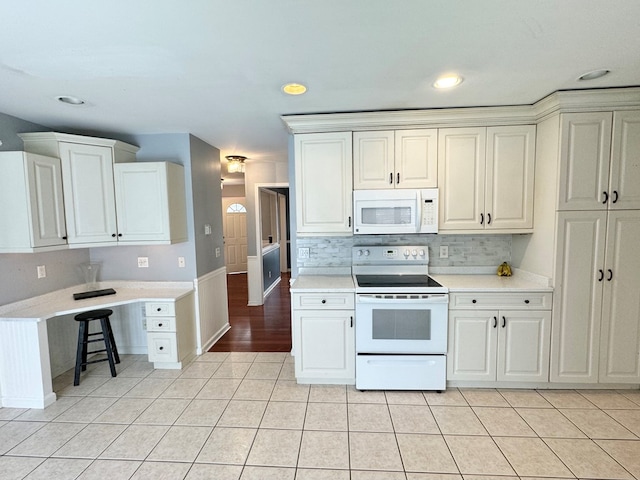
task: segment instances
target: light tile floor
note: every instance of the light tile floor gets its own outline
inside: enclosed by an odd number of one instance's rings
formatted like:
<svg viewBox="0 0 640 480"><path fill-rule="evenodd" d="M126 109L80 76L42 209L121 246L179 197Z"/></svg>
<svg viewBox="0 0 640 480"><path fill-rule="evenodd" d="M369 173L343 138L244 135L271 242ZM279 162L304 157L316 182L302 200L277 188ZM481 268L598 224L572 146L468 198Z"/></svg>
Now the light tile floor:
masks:
<svg viewBox="0 0 640 480"><path fill-rule="evenodd" d="M287 353L206 353L181 371L153 369L144 356L124 355L115 378L110 377L107 364L98 364L83 374L79 387L72 386L72 371L53 380L58 402L44 410L0 408L0 479L108 479L327 480L453 480L566 479L640 479L640 390L539 390L450 389L441 394L430 392L360 392L349 386L296 385L292 359Z"/></svg>

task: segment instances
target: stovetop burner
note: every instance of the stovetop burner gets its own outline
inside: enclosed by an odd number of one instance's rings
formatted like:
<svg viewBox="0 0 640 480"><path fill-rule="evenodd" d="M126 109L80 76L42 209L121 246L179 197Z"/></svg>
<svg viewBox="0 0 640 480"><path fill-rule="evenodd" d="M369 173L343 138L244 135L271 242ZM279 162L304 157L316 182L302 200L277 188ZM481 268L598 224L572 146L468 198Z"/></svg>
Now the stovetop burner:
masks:
<svg viewBox="0 0 640 480"><path fill-rule="evenodd" d="M380 287L384 288L395 287L400 288L407 287L440 288L443 286L427 275L370 275L356 275L356 279L358 287Z"/></svg>

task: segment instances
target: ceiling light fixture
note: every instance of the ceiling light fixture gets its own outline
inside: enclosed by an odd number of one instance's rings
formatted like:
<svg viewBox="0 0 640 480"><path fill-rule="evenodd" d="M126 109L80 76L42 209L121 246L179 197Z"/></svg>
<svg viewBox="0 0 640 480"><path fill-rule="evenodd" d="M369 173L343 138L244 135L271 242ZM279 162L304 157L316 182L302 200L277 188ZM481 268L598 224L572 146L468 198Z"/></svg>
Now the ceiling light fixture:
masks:
<svg viewBox="0 0 640 480"><path fill-rule="evenodd" d="M599 69L601 70L596 70L588 72L582 75L578 78L578 80L583 81L588 80L592 80L603 77L609 73L610 73L610 70L604 69Z"/></svg>
<svg viewBox="0 0 640 480"><path fill-rule="evenodd" d="M85 101L77 97L65 95L61 95L63 96L57 96L56 99L61 102L66 104L73 105L81 105L85 104Z"/></svg>
<svg viewBox="0 0 640 480"><path fill-rule="evenodd" d="M225 157L227 160L227 171L230 173L245 173L245 161L248 157L237 155L230 155Z"/></svg>
<svg viewBox="0 0 640 480"><path fill-rule="evenodd" d="M307 87L305 85L298 83L288 83L283 86L282 89L283 92L289 95L299 95L303 94L307 91Z"/></svg>
<svg viewBox="0 0 640 480"><path fill-rule="evenodd" d="M434 87L440 89L445 89L454 87L462 83L463 79L462 77L456 74L452 74L448 75L445 75L438 78L433 84Z"/></svg>

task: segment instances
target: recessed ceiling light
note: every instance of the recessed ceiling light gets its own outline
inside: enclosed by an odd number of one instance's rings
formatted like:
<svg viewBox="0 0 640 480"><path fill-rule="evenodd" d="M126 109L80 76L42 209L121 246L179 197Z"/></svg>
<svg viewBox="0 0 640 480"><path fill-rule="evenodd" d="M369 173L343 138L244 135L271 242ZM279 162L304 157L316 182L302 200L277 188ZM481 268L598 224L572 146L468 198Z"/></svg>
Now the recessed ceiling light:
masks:
<svg viewBox="0 0 640 480"><path fill-rule="evenodd" d="M603 77L609 73L610 73L610 70L604 69L599 69L601 70L596 70L588 72L580 76L578 80L584 81L582 80L592 80Z"/></svg>
<svg viewBox="0 0 640 480"><path fill-rule="evenodd" d="M290 95L299 95L303 94L307 91L307 87L305 85L298 83L288 83L283 86L282 89L283 92Z"/></svg>
<svg viewBox="0 0 640 480"><path fill-rule="evenodd" d="M69 104L72 105L81 105L85 103L85 101L77 97L76 97L64 95L56 97L57 100L63 103Z"/></svg>
<svg viewBox="0 0 640 480"><path fill-rule="evenodd" d="M464 81L462 77L456 74L452 74L446 75L440 77L435 81L433 85L435 88L442 89L451 88L458 85Z"/></svg>

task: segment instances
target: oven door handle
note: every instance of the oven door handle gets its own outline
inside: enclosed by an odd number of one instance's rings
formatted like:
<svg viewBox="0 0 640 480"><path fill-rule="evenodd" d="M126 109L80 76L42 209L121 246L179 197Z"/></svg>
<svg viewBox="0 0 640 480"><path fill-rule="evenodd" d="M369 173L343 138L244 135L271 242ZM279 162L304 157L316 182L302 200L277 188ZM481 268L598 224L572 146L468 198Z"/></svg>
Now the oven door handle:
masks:
<svg viewBox="0 0 640 480"><path fill-rule="evenodd" d="M382 294L380 295L357 294L357 302L363 304L380 304L403 303L428 304L435 304L448 303L449 299L448 294L419 294L422 295L429 295L422 298L411 298L411 294L399 296L391 294L387 295Z"/></svg>
<svg viewBox="0 0 640 480"><path fill-rule="evenodd" d="M389 366L397 366L401 365L410 366L432 366L436 364L436 360L421 360L399 359L397 357L393 357L389 360L380 359L372 360L368 360L365 362L369 365L382 367Z"/></svg>

